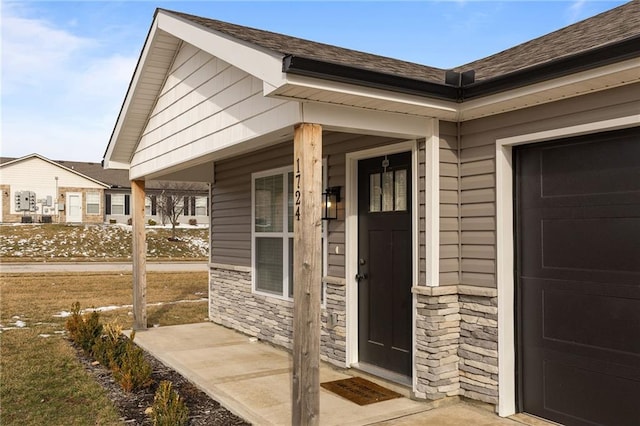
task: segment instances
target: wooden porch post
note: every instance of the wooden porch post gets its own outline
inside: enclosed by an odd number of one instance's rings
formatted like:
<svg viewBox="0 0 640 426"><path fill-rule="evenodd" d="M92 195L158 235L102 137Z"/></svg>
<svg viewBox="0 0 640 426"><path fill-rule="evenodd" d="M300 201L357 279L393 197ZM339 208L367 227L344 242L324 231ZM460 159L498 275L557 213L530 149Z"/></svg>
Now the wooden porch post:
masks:
<svg viewBox="0 0 640 426"><path fill-rule="evenodd" d="M145 218L145 182L142 180L131 181L132 197L131 209L132 221L132 250L133 272L133 311L134 319L133 330L142 330L147 328L146 295L146 255Z"/></svg>
<svg viewBox="0 0 640 426"><path fill-rule="evenodd" d="M292 425L319 425L319 369L321 282L321 232L322 156L322 129L320 125L303 123L296 127L294 137L294 181L294 251L293 255L294 267L293 367L292 384Z"/></svg>

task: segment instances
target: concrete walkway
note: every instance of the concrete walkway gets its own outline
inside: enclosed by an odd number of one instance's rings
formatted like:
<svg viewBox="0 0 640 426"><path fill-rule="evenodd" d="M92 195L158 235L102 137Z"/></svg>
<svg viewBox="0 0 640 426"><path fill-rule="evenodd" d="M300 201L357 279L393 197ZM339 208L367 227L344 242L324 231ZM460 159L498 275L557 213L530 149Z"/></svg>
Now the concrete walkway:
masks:
<svg viewBox="0 0 640 426"><path fill-rule="evenodd" d="M0 273L33 273L56 272L132 272L132 262L26 262L22 263L6 262L0 263ZM199 272L208 270L208 263L200 261L189 261L187 262L147 262L146 267L146 271L157 272Z"/></svg>
<svg viewBox="0 0 640 426"><path fill-rule="evenodd" d="M291 357L287 352L212 323L194 324L154 328L136 333L135 342L168 366L176 370L231 411L255 425L289 425L291 415ZM436 402L415 401L406 397L394 399L364 406L360 406L321 388L320 421L322 425L443 425L516 425L520 422L498 417L485 406L460 402L457 398ZM349 377L345 372L322 364L320 374L321 382L341 379Z"/></svg>

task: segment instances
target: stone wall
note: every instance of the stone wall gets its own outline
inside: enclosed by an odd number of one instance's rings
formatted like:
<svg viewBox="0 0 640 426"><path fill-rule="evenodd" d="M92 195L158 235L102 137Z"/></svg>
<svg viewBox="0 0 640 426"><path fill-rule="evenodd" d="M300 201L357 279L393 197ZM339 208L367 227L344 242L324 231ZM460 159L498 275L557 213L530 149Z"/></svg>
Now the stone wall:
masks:
<svg viewBox="0 0 640 426"><path fill-rule="evenodd" d="M458 353L460 358L459 362L461 395L473 399L493 404L498 404L498 346L497 289L466 286L458 286L460 309L460 345Z"/></svg>
<svg viewBox="0 0 640 426"><path fill-rule="evenodd" d="M435 400L450 396L462 396L492 404L498 404L497 289L466 286L444 286L440 287L415 287L416 307L415 398ZM209 317L214 322L286 348L292 349L293 302L253 293L251 289L251 270L247 267L213 264L210 271L210 286ZM321 312L321 359L341 367L346 367L346 290L343 280L334 278L325 278L325 302Z"/></svg>
<svg viewBox="0 0 640 426"><path fill-rule="evenodd" d="M251 268L230 265L212 264L210 270L209 317L211 321L291 350L293 331L293 301L252 293ZM346 347L345 287L341 280L332 279L326 284L325 305L321 311L321 360L345 367Z"/></svg>
<svg viewBox="0 0 640 426"><path fill-rule="evenodd" d="M460 319L458 298L455 285L446 287L417 287L413 289L416 294L416 352L415 356L416 370L416 388L414 394L415 398L423 398L434 400L449 396L459 395L460 390L459 373L459 359Z"/></svg>

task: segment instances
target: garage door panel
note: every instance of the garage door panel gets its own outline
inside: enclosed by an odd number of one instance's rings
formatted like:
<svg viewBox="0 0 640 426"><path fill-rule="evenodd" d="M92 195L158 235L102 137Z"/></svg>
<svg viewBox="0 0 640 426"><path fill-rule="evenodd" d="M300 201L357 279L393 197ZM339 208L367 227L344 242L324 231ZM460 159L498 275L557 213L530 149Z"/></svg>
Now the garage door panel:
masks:
<svg viewBox="0 0 640 426"><path fill-rule="evenodd" d="M640 244L640 217L624 217L610 218L595 218L545 219L541 221L542 233L542 268L557 268L576 269L584 271L601 271L640 272L640 260L637 248ZM605 249L615 247L615 251Z"/></svg>
<svg viewBox="0 0 640 426"><path fill-rule="evenodd" d="M640 268L640 128L635 128L515 148L516 183L516 206L518 335L519 395L522 410L568 425L575 424L640 425Z"/></svg>
<svg viewBox="0 0 640 426"><path fill-rule="evenodd" d="M604 424L621 425L640 425L640 415L636 407L637 403L628 395L640 395L640 382L626 378L602 373L594 369L577 367L574 361L568 362L550 357L543 362L543 405L547 410L555 412L559 420L568 425L575 424L589 424L600 425ZM602 405L607 406L616 406L616 410L611 413L601 410ZM572 389L581 389L581 392L573 392ZM598 387L592 384L598 382Z"/></svg>
<svg viewBox="0 0 640 426"><path fill-rule="evenodd" d="M553 351L562 352L572 357L599 360L605 362L614 361L618 368L636 370L635 376L640 381L640 339L632 337L640 335L640 322L638 315L640 308L640 291L637 287L625 286L614 286L596 283L571 282L556 280L545 280L537 278L522 278L520 290L527 301L522 307L522 316L525 320L526 340L523 347L530 348L546 348Z"/></svg>
<svg viewBox="0 0 640 426"><path fill-rule="evenodd" d="M540 149L541 187L541 197L575 196L589 194L607 194L640 191L640 171L637 167L636 157L640 157L640 145L637 140L627 137L623 134L615 134L611 133L573 143L567 143L560 145L550 145Z"/></svg>

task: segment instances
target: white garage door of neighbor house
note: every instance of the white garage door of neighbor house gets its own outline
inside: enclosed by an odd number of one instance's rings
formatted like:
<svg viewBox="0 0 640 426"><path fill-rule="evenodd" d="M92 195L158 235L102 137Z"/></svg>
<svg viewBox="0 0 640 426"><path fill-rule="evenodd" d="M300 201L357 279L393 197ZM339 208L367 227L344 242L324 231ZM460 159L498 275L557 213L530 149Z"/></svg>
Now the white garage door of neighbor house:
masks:
<svg viewBox="0 0 640 426"><path fill-rule="evenodd" d="M82 222L82 210L81 193L67 193L67 201L66 222Z"/></svg>

